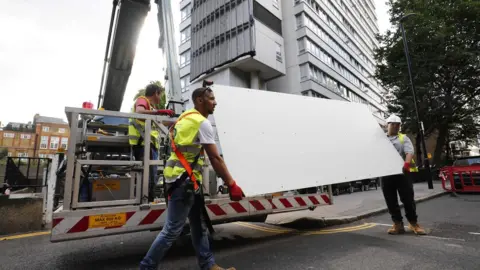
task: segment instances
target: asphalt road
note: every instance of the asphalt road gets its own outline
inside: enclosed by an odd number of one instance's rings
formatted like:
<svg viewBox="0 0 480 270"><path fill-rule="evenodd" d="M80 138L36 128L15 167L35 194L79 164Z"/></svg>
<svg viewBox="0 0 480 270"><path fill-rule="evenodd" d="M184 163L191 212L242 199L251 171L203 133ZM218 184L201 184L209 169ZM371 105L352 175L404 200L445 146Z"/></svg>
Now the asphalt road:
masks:
<svg viewBox="0 0 480 270"><path fill-rule="evenodd" d="M462 195L457 198L446 196L418 204L417 208L421 223L431 233L427 236L416 236L411 233L395 236L385 234L391 219L388 214L377 216L354 224L314 231L300 231L263 224L243 223L228 224L217 227L219 233L213 243L217 262L224 267L232 265L239 269L410 269L480 269L480 195ZM51 244L47 235L10 240L0 242L0 269L89 269L137 269L138 263L146 252L157 232L143 232L131 234ZM197 269L193 250L187 238L183 238L173 247L160 269Z"/></svg>

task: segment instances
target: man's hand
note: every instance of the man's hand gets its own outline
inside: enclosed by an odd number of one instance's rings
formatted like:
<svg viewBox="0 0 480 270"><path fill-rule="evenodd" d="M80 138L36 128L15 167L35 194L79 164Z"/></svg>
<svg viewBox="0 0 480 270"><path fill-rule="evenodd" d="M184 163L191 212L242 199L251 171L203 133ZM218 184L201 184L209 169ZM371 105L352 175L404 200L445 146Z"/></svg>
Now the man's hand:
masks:
<svg viewBox="0 0 480 270"><path fill-rule="evenodd" d="M410 171L410 162L405 162L403 168L403 172L405 173Z"/></svg>
<svg viewBox="0 0 480 270"><path fill-rule="evenodd" d="M229 184L229 191L230 199L233 201L238 201L242 200L242 197L246 197L245 196L241 188L237 185L235 181L233 181L233 184L232 182L230 186Z"/></svg>
<svg viewBox="0 0 480 270"><path fill-rule="evenodd" d="M164 109L161 109L156 111L158 113L156 114L165 115L170 115L168 116L173 117L175 114L173 110Z"/></svg>

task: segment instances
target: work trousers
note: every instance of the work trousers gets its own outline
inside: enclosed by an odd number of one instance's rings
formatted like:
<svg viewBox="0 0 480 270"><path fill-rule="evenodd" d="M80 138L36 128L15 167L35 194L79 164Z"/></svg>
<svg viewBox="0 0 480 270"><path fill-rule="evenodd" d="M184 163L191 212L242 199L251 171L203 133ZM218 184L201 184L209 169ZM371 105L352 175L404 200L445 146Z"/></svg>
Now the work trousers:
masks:
<svg viewBox="0 0 480 270"><path fill-rule="evenodd" d="M403 174L388 176L382 178L382 189L386 202L387 206L393 222L402 222L402 216L400 208L398 201L397 192L398 192L400 199L404 206L406 219L412 224L417 222L416 206L414 198L414 194L413 183L410 173Z"/></svg>
<svg viewBox="0 0 480 270"><path fill-rule="evenodd" d="M207 229L205 223L202 218L202 210L200 205L195 202L195 196L193 192L185 193L185 181L180 184L171 192L171 196L168 202L167 215L165 225L154 241L145 257L140 264L140 270L156 270L160 261L165 255L169 249L183 230L187 216L189 220L192 242L196 252L197 259L200 269L207 270L211 268L215 263L213 253L211 252Z"/></svg>
<svg viewBox="0 0 480 270"><path fill-rule="evenodd" d="M157 170L158 165L154 165L149 167L149 191L148 198L149 196L149 201L153 201L154 199L154 189L156 185L157 181L157 174L158 168ZM133 153L136 161L143 161L144 155L144 146L134 146L133 149ZM153 160L157 160L158 158L158 150L152 146L150 148L150 159Z"/></svg>

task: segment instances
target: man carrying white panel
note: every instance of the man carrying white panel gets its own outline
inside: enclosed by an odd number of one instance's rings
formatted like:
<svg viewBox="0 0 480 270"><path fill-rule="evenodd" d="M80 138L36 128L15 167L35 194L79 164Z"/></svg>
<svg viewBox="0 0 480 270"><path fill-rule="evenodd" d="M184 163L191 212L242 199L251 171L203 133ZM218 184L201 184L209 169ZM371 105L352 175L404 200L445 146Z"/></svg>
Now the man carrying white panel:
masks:
<svg viewBox="0 0 480 270"><path fill-rule="evenodd" d="M399 132L401 123L401 118L393 114L387 119L388 129L387 136L403 159L404 159L403 174L401 174L383 177L382 184L382 189L388 209L394 223L392 227L388 231L389 234L400 234L405 232L401 212L398 201L397 191L404 206L406 217L409 223L409 227L416 235L424 235L426 234L425 230L421 228L417 221L416 205L415 205L413 184L412 179L409 174L413 172L418 172L418 170L413 159L414 151L413 145L411 141L406 135Z"/></svg>
<svg viewBox="0 0 480 270"><path fill-rule="evenodd" d="M168 198L167 219L162 230L154 241L146 255L140 263L140 270L150 270L157 269L159 262L165 255L173 243L182 232L188 216L193 246L196 251L199 267L203 270L225 270L216 264L213 254L210 248L206 226L212 229L205 208L201 186L202 176L201 170L204 163L204 149L207 154L215 171L229 187L230 199L234 201L241 200L244 195L242 190L235 182L228 170L216 147L212 125L207 118L213 113L216 105L215 97L210 87L203 87L195 90L192 95L194 109L185 111L170 130L172 151L164 170L165 181ZM232 266L226 270L235 270Z"/></svg>

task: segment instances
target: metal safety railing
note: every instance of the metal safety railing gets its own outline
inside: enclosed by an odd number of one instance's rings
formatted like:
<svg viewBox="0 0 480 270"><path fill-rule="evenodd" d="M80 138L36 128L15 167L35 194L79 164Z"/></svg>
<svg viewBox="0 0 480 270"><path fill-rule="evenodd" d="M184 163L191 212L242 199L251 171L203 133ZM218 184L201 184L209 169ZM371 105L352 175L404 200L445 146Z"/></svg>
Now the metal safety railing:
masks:
<svg viewBox="0 0 480 270"><path fill-rule="evenodd" d="M4 183L8 184L11 190L15 191L16 190L27 188L32 188L33 192L37 193L42 192L42 188L46 187L47 183L46 179L50 168L51 159L47 158L19 157L8 157L5 168Z"/></svg>
<svg viewBox="0 0 480 270"><path fill-rule="evenodd" d="M64 175L64 187L63 210L71 209L148 203L149 185L149 172L150 166L160 166L164 165L164 160L150 158L151 143L151 136L146 135L143 139L143 161L132 160L132 150L129 143L128 134L128 119L144 120L145 124L144 134L151 134L153 124L164 138L168 133L167 126L174 123L176 119L163 116L100 110L84 109L67 107L65 110L70 128L70 136L66 158L66 169ZM115 124L104 123L106 118L115 119Z"/></svg>
<svg viewBox="0 0 480 270"><path fill-rule="evenodd" d="M445 167L440 169L439 175L441 179L442 183L442 188L447 191L452 192L480 192L480 165L473 165L469 166L451 166Z"/></svg>

